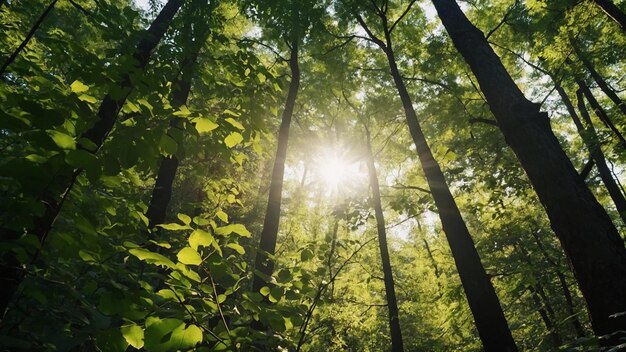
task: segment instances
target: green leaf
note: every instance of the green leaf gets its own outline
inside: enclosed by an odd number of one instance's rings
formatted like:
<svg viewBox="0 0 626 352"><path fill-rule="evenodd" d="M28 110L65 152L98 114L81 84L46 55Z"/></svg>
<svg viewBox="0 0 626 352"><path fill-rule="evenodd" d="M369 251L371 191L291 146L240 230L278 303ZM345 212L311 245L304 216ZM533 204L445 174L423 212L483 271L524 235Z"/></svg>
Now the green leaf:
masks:
<svg viewBox="0 0 626 352"><path fill-rule="evenodd" d="M164 256L160 254L152 252L148 250L140 248L129 249L129 253L133 255L139 259L147 263L162 266L167 267L172 269L175 268L175 264L171 260Z"/></svg>
<svg viewBox="0 0 626 352"><path fill-rule="evenodd" d="M201 329L195 325L192 324L188 326L181 320L168 318L162 319L154 317L147 318L145 334L145 349L149 351L162 352L180 350L187 350L202 342L203 336Z"/></svg>
<svg viewBox="0 0 626 352"><path fill-rule="evenodd" d="M195 250L200 246L208 247L214 240L213 236L208 232L202 230L196 229L192 233L189 237L189 246Z"/></svg>
<svg viewBox="0 0 626 352"><path fill-rule="evenodd" d="M251 237L251 233L246 229L244 225L240 224L231 224L233 225L228 225L223 227L219 227L216 229L216 233L220 235L228 235L234 232L235 233L241 236L246 237Z"/></svg>
<svg viewBox="0 0 626 352"><path fill-rule="evenodd" d="M130 325L126 326L122 326L120 330L127 343L137 349L141 349L144 345L144 332L141 326L135 325Z"/></svg>
<svg viewBox="0 0 626 352"><path fill-rule="evenodd" d="M173 116L177 116L184 117L189 116L191 113L188 109L186 105L182 105L179 109L178 111L174 112Z"/></svg>
<svg viewBox="0 0 626 352"><path fill-rule="evenodd" d="M159 224L155 226L157 226L167 230L176 231L188 230L193 229L189 226L185 225L185 226L175 223L172 223L168 224Z"/></svg>
<svg viewBox="0 0 626 352"><path fill-rule="evenodd" d="M64 133L54 130L51 130L47 131L48 135L52 138L56 145L62 149L67 149L71 150L76 148L76 142L73 137L70 136Z"/></svg>
<svg viewBox="0 0 626 352"><path fill-rule="evenodd" d="M167 156L172 155L177 152L178 146L178 145L176 141L168 135L165 134L161 136L159 143L159 147L161 152Z"/></svg>
<svg viewBox="0 0 626 352"><path fill-rule="evenodd" d="M186 225L190 225L191 221L192 221L191 217L188 216L184 214L180 213L178 214L177 215L178 219L179 219Z"/></svg>
<svg viewBox="0 0 626 352"><path fill-rule="evenodd" d="M94 97L87 94L81 94L78 98L79 100L94 104L97 103L97 99Z"/></svg>
<svg viewBox="0 0 626 352"><path fill-rule="evenodd" d="M237 121L232 118L226 118L225 120L233 126L241 130L245 130L245 128L241 123Z"/></svg>
<svg viewBox="0 0 626 352"><path fill-rule="evenodd" d="M226 223L228 223L228 215L224 212L220 210L220 211L217 212L216 215L219 219Z"/></svg>
<svg viewBox="0 0 626 352"><path fill-rule="evenodd" d="M270 293L270 291L269 287L265 286L261 288L259 292L264 296L268 296Z"/></svg>
<svg viewBox="0 0 626 352"><path fill-rule="evenodd" d="M80 168L89 169L98 168L99 166L97 157L93 154L87 151L79 149L71 150L66 154L65 161L70 165L76 168Z"/></svg>
<svg viewBox="0 0 626 352"><path fill-rule="evenodd" d="M231 148L243 141L243 137L240 133L236 132L234 132L230 134L223 140L228 148Z"/></svg>
<svg viewBox="0 0 626 352"><path fill-rule="evenodd" d="M193 120L195 122L195 126L196 130L200 133L207 133L219 127L219 125L207 118L197 118Z"/></svg>
<svg viewBox="0 0 626 352"><path fill-rule="evenodd" d="M80 81L76 80L70 85L70 88L73 93L82 93L87 91L88 89L89 91L89 86L86 85Z"/></svg>
<svg viewBox="0 0 626 352"><path fill-rule="evenodd" d="M180 262L184 264L191 265L198 265L202 263L202 258L198 252L192 248L188 247L184 247L177 255L177 257Z"/></svg>
<svg viewBox="0 0 626 352"><path fill-rule="evenodd" d="M224 110L224 113L235 117L239 117L240 115L240 114L233 111L229 109L225 109L227 110Z"/></svg>
<svg viewBox="0 0 626 352"><path fill-rule="evenodd" d="M308 249L303 249L301 253L301 259L303 262L306 261L310 260L314 256L312 251L311 251Z"/></svg>
<svg viewBox="0 0 626 352"><path fill-rule="evenodd" d="M225 246L233 249L241 255L245 254L245 250L241 245L234 243L229 243Z"/></svg>

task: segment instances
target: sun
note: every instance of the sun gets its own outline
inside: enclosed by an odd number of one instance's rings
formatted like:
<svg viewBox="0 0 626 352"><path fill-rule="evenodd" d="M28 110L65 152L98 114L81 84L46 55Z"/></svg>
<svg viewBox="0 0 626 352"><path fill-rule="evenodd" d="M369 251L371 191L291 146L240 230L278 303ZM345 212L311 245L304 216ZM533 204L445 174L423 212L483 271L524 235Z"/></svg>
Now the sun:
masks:
<svg viewBox="0 0 626 352"><path fill-rule="evenodd" d="M354 160L354 158L350 158L348 154L345 150L332 148L326 148L321 151L315 159L315 177L328 192L335 193L339 192L345 188L349 188L350 184L360 179L362 173L360 160Z"/></svg>

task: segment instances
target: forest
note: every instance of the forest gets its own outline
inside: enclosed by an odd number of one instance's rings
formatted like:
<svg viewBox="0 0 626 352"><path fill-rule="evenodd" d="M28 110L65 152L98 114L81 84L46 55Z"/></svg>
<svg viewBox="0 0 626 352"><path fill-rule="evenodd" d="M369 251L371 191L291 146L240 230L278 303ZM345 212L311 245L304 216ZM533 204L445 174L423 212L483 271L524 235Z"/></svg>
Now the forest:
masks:
<svg viewBox="0 0 626 352"><path fill-rule="evenodd" d="M621 0L0 0L0 351L368 351L626 351L626 1Z"/></svg>

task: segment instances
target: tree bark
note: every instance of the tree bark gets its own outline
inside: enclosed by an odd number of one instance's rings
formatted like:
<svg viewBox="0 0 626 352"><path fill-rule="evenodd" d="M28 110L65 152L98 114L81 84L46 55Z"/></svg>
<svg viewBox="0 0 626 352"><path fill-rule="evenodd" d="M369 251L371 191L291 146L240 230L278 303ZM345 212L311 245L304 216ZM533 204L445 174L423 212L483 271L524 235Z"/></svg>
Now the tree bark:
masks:
<svg viewBox="0 0 626 352"><path fill-rule="evenodd" d="M275 253L280 217L280 213L282 198L282 189L290 126L297 95L300 83L300 73L298 61L298 39L293 39L291 45L291 50L289 62L291 73L291 80L279 130L277 150L271 178L269 196L267 208L260 240L259 250L256 255L255 262L255 270L258 270L264 277L255 274L253 279L252 288L254 292L258 292L266 283L265 277L271 277L274 267L274 261L267 257L266 253L272 255Z"/></svg>
<svg viewBox="0 0 626 352"><path fill-rule="evenodd" d="M551 337L553 346L557 348L561 345L562 341L560 336L555 329L555 325L548 312L543 302L537 292L536 288L530 285L529 289L531 293L533 300L537 307L539 313Z"/></svg>
<svg viewBox="0 0 626 352"><path fill-rule="evenodd" d="M403 343L399 320L399 313L393 277L388 248L386 231L381 199L379 183L373 154L371 144L371 137L368 129L366 133L368 152L367 160L369 175L370 187L372 191L371 201L375 211L378 239L381 257L386 296L389 315L389 322L392 347L391 352L400 352L404 351Z"/></svg>
<svg viewBox="0 0 626 352"><path fill-rule="evenodd" d="M482 32L469 21L454 0L433 0L436 9L455 46L473 71L507 142L519 159L548 215L552 226L569 260L588 307L595 332L600 335L626 329L626 317L610 318L612 314L626 311L626 252L624 244L610 218L579 176L551 130L547 114L540 112L539 105L527 100L508 73L499 58L489 45Z"/></svg>
<svg viewBox="0 0 626 352"><path fill-rule="evenodd" d="M622 31L626 31L626 14L619 9L611 0L593 0L593 2L605 12L612 20L618 24Z"/></svg>
<svg viewBox="0 0 626 352"><path fill-rule="evenodd" d="M586 58L574 44L574 49L578 57L581 61L591 76L598 86L603 92L620 110L622 114L626 115L626 104L609 85L604 79L596 70L592 63Z"/></svg>
<svg viewBox="0 0 626 352"><path fill-rule="evenodd" d="M60 211L64 201L82 170L66 170L55 179L50 187L45 190L40 200L44 206L45 210L43 215L33 220L33 227L28 231L37 237L42 245ZM126 92L122 98L113 98L110 94L104 97L97 114L98 119L95 125L81 136L86 138L96 145L95 150L79 145L79 148L95 153L99 150L114 124L118 114L133 86L128 73L123 79L118 88ZM169 0L144 34L134 51L133 56L136 61L135 69L143 71L149 60L152 51L160 41L169 27L173 18L185 0ZM12 251L4 255L0 276L0 316L3 317L7 307L23 278L25 271ZM1 228L0 233L3 240L10 240L19 238L23 233L7 228Z"/></svg>
<svg viewBox="0 0 626 352"><path fill-rule="evenodd" d="M590 89L588 85L582 80L577 81L579 88L587 99L591 106L594 112L607 128L608 128L613 132L620 142L619 144L622 148L626 148L626 140L622 134L613 123L606 112L595 98Z"/></svg>
<svg viewBox="0 0 626 352"><path fill-rule="evenodd" d="M448 242L481 340L486 352L497 351L501 352L518 351L514 341L493 286L482 264L474 243L448 186L445 177L433 155L423 133L409 95L397 65L392 46L391 35L386 16L380 15L385 36L384 42L373 35L361 17L356 17L373 41L377 43L387 56L389 68L403 105L409 130L415 144L418 156L436 206Z"/></svg>
<svg viewBox="0 0 626 352"><path fill-rule="evenodd" d="M626 199L613 176L604 156L597 133L585 105L583 96L585 88L579 85L580 89L576 92L578 104L578 108L587 126L588 127L579 132L587 145L593 158L601 178L623 222L626 224Z"/></svg>
<svg viewBox="0 0 626 352"><path fill-rule="evenodd" d="M35 33L37 31L41 24L49 14L55 6L58 0L53 0L47 7L34 24L31 28L24 40L22 41L18 47L7 59L0 68L0 76L4 74L9 65L11 65L17 57L30 41ZM0 3L0 8L3 3L4 2Z"/></svg>

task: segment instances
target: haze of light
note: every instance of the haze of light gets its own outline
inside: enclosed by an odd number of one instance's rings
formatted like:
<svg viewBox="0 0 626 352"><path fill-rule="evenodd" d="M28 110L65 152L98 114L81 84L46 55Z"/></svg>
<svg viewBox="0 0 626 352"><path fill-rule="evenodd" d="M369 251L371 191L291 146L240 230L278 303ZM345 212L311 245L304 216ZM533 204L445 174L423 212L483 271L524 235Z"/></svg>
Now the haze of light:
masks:
<svg viewBox="0 0 626 352"><path fill-rule="evenodd" d="M364 175L364 173L360 166L359 160L351 160L346 156L346 152L339 149L328 148L321 151L319 155L315 158L315 166L314 170L315 177L329 193L336 194L346 187L350 187L353 182L361 182Z"/></svg>

